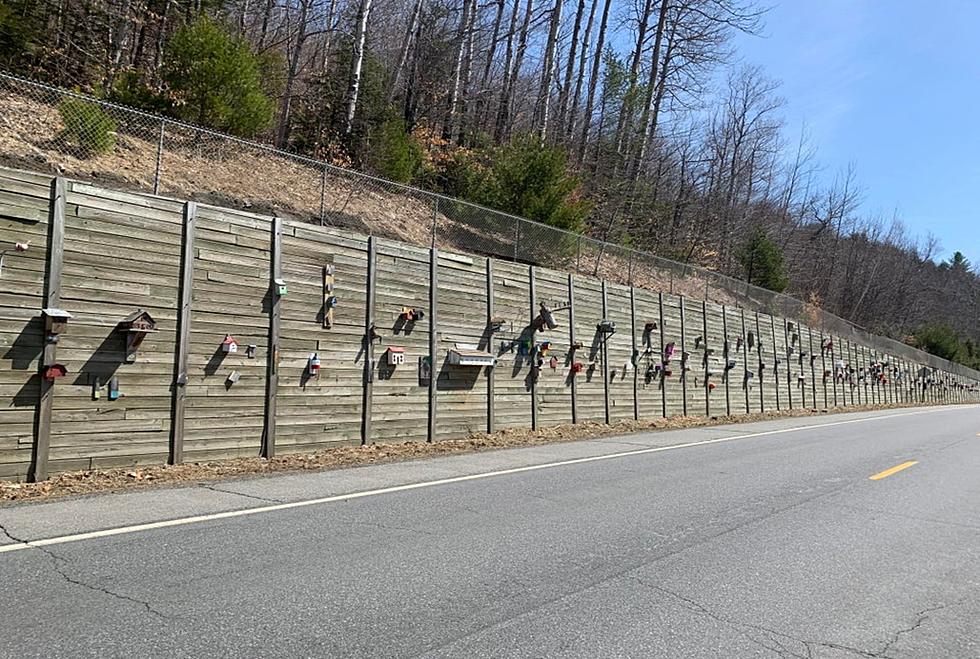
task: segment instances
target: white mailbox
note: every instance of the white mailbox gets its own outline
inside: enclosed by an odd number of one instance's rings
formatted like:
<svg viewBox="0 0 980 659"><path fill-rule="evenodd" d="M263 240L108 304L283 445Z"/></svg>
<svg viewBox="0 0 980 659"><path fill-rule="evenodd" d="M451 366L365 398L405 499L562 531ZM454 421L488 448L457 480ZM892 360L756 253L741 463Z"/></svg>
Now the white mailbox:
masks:
<svg viewBox="0 0 980 659"><path fill-rule="evenodd" d="M489 353L473 348L457 347L449 351L449 364L464 367L493 367L496 361L496 357Z"/></svg>

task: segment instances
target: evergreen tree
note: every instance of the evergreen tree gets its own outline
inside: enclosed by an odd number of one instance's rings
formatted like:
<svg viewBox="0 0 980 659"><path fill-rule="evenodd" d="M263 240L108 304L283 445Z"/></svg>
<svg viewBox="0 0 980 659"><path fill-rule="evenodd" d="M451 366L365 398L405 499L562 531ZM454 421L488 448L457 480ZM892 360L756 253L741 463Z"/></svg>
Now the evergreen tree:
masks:
<svg viewBox="0 0 980 659"><path fill-rule="evenodd" d="M745 273L745 279L751 284L777 292L784 291L788 282L785 272L782 252L779 247L767 234L761 227L756 227L750 234L748 238L738 251L738 259Z"/></svg>
<svg viewBox="0 0 980 659"><path fill-rule="evenodd" d="M269 126L273 118L274 105L262 88L260 73L260 62L244 40L232 36L225 32L220 25L204 15L175 33L169 44L167 62L162 77L178 100L174 111L183 118L196 123L243 136L253 136Z"/></svg>

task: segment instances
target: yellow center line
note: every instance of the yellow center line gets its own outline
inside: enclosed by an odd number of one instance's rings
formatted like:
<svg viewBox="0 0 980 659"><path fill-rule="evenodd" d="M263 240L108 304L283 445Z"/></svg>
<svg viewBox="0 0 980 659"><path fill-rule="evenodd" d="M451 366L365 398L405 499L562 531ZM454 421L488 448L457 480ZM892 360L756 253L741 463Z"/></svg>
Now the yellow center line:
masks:
<svg viewBox="0 0 980 659"><path fill-rule="evenodd" d="M918 461L908 461L880 472L869 477L869 480L873 480L875 481L880 480L906 469L914 465L918 464Z"/></svg>

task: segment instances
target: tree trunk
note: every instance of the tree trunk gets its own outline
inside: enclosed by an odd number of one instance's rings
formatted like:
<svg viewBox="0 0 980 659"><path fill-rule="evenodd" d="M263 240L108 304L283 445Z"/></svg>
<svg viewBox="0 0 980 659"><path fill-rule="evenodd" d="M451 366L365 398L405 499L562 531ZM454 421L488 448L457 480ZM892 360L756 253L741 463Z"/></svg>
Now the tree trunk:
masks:
<svg viewBox="0 0 980 659"><path fill-rule="evenodd" d="M399 56L388 97L389 104L393 101L404 73L413 39L419 22L423 6L424 0L416 0L399 52Z"/></svg>
<svg viewBox="0 0 980 659"><path fill-rule="evenodd" d="M653 0L645 0L643 11L639 18L637 40L631 58L627 89L623 99L617 124L616 141L616 153L623 156L625 137L630 130L634 108L634 96L636 92L640 66Z"/></svg>
<svg viewBox="0 0 980 659"><path fill-rule="evenodd" d="M575 88L571 100L571 106L565 126L565 137L567 141L571 141L575 128L575 124L578 112L578 108L583 87L589 49L595 14L599 0L593 0L590 11L585 31L579 56L578 71L576 78Z"/></svg>
<svg viewBox="0 0 980 659"><path fill-rule="evenodd" d="M300 0L300 12L298 29L294 46L291 53L282 103L279 129L277 137L277 146L283 150L287 145L291 129L291 104L294 85L299 72L299 67L302 51L307 39L307 30L309 18L309 11L313 0Z"/></svg>
<svg viewBox="0 0 980 659"><path fill-rule="evenodd" d="M272 13L275 6L275 0L267 0L262 22L261 27L260 36L258 41L257 48L260 51L264 49L265 45L265 41L268 35L268 31Z"/></svg>
<svg viewBox="0 0 980 659"><path fill-rule="evenodd" d="M533 11L533 0L528 0L520 31L512 70L509 77L507 86L502 98L497 124L498 132L498 139L506 138L510 134L511 126L510 125L515 84L519 77L527 45L527 39L529 27Z"/></svg>
<svg viewBox="0 0 980 659"><path fill-rule="evenodd" d="M557 38L561 19L561 13L563 0L556 0L552 12L548 38L544 55L541 85L539 90L538 109L538 124L539 142L544 143L547 135L550 111L551 88L553 83L556 57Z"/></svg>
<svg viewBox="0 0 980 659"><path fill-rule="evenodd" d="M355 118L360 86L368 21L371 9L371 0L360 0L356 22L351 65L347 97L345 119L345 135L351 135Z"/></svg>
<svg viewBox="0 0 980 659"><path fill-rule="evenodd" d="M494 135L498 142L502 139L503 127L503 116L509 111L506 107L513 72L514 52L514 38L517 32L517 23L520 10L520 0L514 0L507 40L504 73L501 89L500 102L496 119Z"/></svg>
<svg viewBox="0 0 980 659"><path fill-rule="evenodd" d="M492 32L485 63L480 82L480 87L478 93L478 102L476 112L477 121L482 123L485 117L485 109L489 103L489 84L491 71L498 44L500 37L500 30L503 16L505 9L505 0L497 0Z"/></svg>
<svg viewBox="0 0 980 659"><path fill-rule="evenodd" d="M587 146L591 124L591 116L594 108L595 96L598 84L602 59L602 51L604 47L610 9L611 0L605 0L598 33L593 63L582 121L581 142L579 146L578 157L580 162L583 160Z"/></svg>
<svg viewBox="0 0 980 659"><path fill-rule="evenodd" d="M474 10L474 0L464 0L456 39L457 43L456 50L454 72L446 118L443 123L443 138L450 141L456 133L456 123L461 92L464 61L466 52L467 30L470 12Z"/></svg>
<svg viewBox="0 0 980 659"><path fill-rule="evenodd" d="M641 123L644 128L640 139L639 150L634 161L631 181L635 183L650 144L655 134L659 111L659 106L654 105L657 99L663 97L657 94L658 83L661 79L661 70L665 71L666 67L661 68L660 54L662 46L669 6L668 0L661 0L650 67L650 73L647 86Z"/></svg>
<svg viewBox="0 0 980 659"><path fill-rule="evenodd" d="M572 80L574 73L575 62L582 20L585 8L585 0L579 0L570 43L563 82L559 97L559 105L557 121L562 128L566 127L568 104L571 94Z"/></svg>

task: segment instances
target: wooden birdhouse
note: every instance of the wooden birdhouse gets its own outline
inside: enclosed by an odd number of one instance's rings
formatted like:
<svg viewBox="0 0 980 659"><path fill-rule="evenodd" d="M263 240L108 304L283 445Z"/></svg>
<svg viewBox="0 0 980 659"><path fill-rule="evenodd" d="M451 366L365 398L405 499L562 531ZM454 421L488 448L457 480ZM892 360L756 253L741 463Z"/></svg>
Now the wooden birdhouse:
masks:
<svg viewBox="0 0 980 659"><path fill-rule="evenodd" d="M389 346L387 349L387 363L391 366L403 365L405 361L405 348L400 346Z"/></svg>
<svg viewBox="0 0 980 659"><path fill-rule="evenodd" d="M139 308L122 320L118 326L125 336L125 363L131 363L136 361L136 352L148 333L157 333L156 323L149 313Z"/></svg>
<svg viewBox="0 0 980 659"><path fill-rule="evenodd" d="M230 335L226 335L221 345L222 352L226 354L233 354L238 352L239 342Z"/></svg>
<svg viewBox="0 0 980 659"><path fill-rule="evenodd" d="M71 314L64 310L55 308L44 308L42 312L45 322L45 329L48 335L58 335L63 333L67 330L68 321L72 318Z"/></svg>

